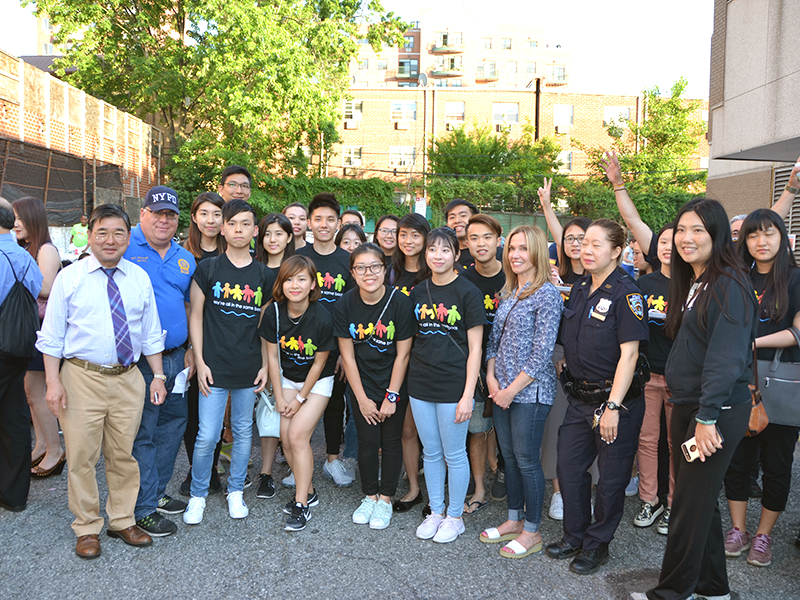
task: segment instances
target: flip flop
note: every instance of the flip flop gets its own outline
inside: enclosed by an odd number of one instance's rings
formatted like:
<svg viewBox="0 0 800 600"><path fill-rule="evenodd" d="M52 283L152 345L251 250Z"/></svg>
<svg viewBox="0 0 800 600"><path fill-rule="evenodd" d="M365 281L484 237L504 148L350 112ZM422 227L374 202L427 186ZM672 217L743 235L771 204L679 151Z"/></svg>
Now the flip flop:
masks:
<svg viewBox="0 0 800 600"><path fill-rule="evenodd" d="M500 555L504 557L513 559L522 558L532 554L540 552L542 549L542 541L527 549L515 539L508 542L500 551Z"/></svg>
<svg viewBox="0 0 800 600"><path fill-rule="evenodd" d="M464 511L464 514L474 514L481 510L481 509L487 505L488 501L481 502L474 500L467 504L467 510ZM473 510L473 505L478 505Z"/></svg>
<svg viewBox="0 0 800 600"><path fill-rule="evenodd" d="M497 528L489 528L480 533L480 541L491 544L513 540L521 534L515 533L501 534Z"/></svg>

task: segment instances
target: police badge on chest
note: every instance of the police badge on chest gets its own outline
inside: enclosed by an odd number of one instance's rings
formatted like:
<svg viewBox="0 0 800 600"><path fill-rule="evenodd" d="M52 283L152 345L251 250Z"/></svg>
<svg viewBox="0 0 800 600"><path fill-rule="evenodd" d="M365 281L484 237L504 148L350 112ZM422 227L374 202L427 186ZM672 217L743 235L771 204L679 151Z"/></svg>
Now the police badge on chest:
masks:
<svg viewBox="0 0 800 600"><path fill-rule="evenodd" d="M593 308L590 313L590 317L594 318L601 321L605 321L608 312L612 303L609 299L605 298L601 298L596 307Z"/></svg>

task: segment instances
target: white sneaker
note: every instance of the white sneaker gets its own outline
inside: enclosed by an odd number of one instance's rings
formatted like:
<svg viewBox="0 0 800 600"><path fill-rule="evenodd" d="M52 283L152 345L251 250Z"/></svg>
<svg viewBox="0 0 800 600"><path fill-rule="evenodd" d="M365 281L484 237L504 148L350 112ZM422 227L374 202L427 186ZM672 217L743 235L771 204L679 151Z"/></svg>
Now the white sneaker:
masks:
<svg viewBox="0 0 800 600"><path fill-rule="evenodd" d="M323 475L330 479L339 487L348 487L352 485L354 481L354 478L349 476L341 460L337 458L330 462L326 461L325 462L322 469Z"/></svg>
<svg viewBox="0 0 800 600"><path fill-rule="evenodd" d="M434 542L441 543L448 543L456 540L458 536L465 532L465 527L463 521L464 519L447 517L441 523L433 539Z"/></svg>
<svg viewBox="0 0 800 600"><path fill-rule="evenodd" d="M295 482L294 473L290 472L288 476L284 477L281 481L282 485L288 487L294 487L296 486Z"/></svg>
<svg viewBox="0 0 800 600"><path fill-rule="evenodd" d="M353 458L346 458L341 460L342 463L345 469L346 474L354 480L355 480L356 476L357 464L357 459ZM380 476L378 479L380 480Z"/></svg>
<svg viewBox="0 0 800 600"><path fill-rule="evenodd" d="M631 497L637 495L638 491L639 483L639 477L637 476L631 478L625 490L626 497Z"/></svg>
<svg viewBox="0 0 800 600"><path fill-rule="evenodd" d="M189 525L196 525L201 523L203 519L204 511L206 504L206 499L203 497L191 497L183 516L183 521Z"/></svg>
<svg viewBox="0 0 800 600"><path fill-rule="evenodd" d="M390 524L393 512L392 504L379 499L372 513L369 523L369 527L372 529L379 530L386 529Z"/></svg>
<svg viewBox="0 0 800 600"><path fill-rule="evenodd" d="M631 592L629 595L630 600L648 600L646 595L645 593L635 592Z"/></svg>
<svg viewBox="0 0 800 600"><path fill-rule="evenodd" d="M564 517L564 508L563 499L560 491L554 493L551 498L550 507L549 506L548 516L553 519L558 521L562 521Z"/></svg>
<svg viewBox="0 0 800 600"><path fill-rule="evenodd" d="M358 524L366 524L370 523L377 501L367 496L365 496L360 505L355 511L352 516L353 523Z"/></svg>
<svg viewBox="0 0 800 600"><path fill-rule="evenodd" d="M243 500L243 491L236 491L228 494L227 498L229 513L230 517L234 519L241 519L247 517L249 513L249 511Z"/></svg>
<svg viewBox="0 0 800 600"><path fill-rule="evenodd" d="M416 530L416 537L427 540L433 538L436 534L441 523L445 520L443 515L433 513L433 514L428 515L421 525Z"/></svg>

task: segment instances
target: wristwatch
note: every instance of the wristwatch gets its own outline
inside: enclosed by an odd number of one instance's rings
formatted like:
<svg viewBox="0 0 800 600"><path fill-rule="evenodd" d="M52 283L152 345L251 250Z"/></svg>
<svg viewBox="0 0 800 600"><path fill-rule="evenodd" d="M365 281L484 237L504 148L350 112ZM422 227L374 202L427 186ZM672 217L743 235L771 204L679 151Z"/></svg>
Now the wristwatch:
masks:
<svg viewBox="0 0 800 600"><path fill-rule="evenodd" d="M155 374L152 376L156 379L159 379L164 382L166 383L167 379L166 375L162 374Z"/></svg>
<svg viewBox="0 0 800 600"><path fill-rule="evenodd" d="M303 397L302 397L297 393L295 398L301 405L308 399Z"/></svg>
<svg viewBox="0 0 800 600"><path fill-rule="evenodd" d="M389 401L391 403L396 403L399 398L399 394L396 392L391 391L387 389L386 392L385 399Z"/></svg>
<svg viewBox="0 0 800 600"><path fill-rule="evenodd" d="M620 410L620 405L610 401L606 401L606 408L613 411L616 410Z"/></svg>

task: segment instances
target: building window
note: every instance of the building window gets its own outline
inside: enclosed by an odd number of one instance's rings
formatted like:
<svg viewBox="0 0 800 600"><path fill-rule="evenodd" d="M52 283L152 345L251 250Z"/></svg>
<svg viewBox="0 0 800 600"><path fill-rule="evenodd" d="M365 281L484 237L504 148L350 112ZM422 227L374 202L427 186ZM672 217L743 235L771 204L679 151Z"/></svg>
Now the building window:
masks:
<svg viewBox="0 0 800 600"><path fill-rule="evenodd" d="M437 47L461 47L463 38L462 32L436 32L437 39L436 44Z"/></svg>
<svg viewBox="0 0 800 600"><path fill-rule="evenodd" d="M400 59L399 61L398 76L403 77L415 76L418 75L418 59Z"/></svg>
<svg viewBox="0 0 800 600"><path fill-rule="evenodd" d="M565 104L553 104L553 117L555 126L574 125L574 106Z"/></svg>
<svg viewBox="0 0 800 600"><path fill-rule="evenodd" d="M497 75L496 69L496 65L494 61L484 61L482 62L478 62L476 68L476 74L480 76L486 76L493 77Z"/></svg>
<svg viewBox="0 0 800 600"><path fill-rule="evenodd" d="M388 60L386 59L378 59L377 62L377 70L380 71L386 71L388 68Z"/></svg>
<svg viewBox="0 0 800 600"><path fill-rule="evenodd" d="M509 61L507 64L507 74L510 75L516 75L517 73L517 62L515 61Z"/></svg>
<svg viewBox="0 0 800 600"><path fill-rule="evenodd" d="M413 166L416 150L415 146L390 146L390 167L409 167Z"/></svg>
<svg viewBox="0 0 800 600"><path fill-rule="evenodd" d="M391 120L416 120L416 113L417 103L414 101L398 101L396 100L391 102Z"/></svg>
<svg viewBox="0 0 800 600"><path fill-rule="evenodd" d="M447 101L445 104L445 121L465 121L465 102L451 101Z"/></svg>
<svg viewBox="0 0 800 600"><path fill-rule="evenodd" d="M566 73L564 65L548 65L547 73L547 77L549 81L558 83L562 83L566 82Z"/></svg>
<svg viewBox="0 0 800 600"><path fill-rule="evenodd" d="M342 146L342 166L349 167L354 167L361 166L362 151L362 147L354 146Z"/></svg>
<svg viewBox="0 0 800 600"><path fill-rule="evenodd" d="M398 88L416 88L417 86L417 82L413 82L401 81L402 82L398 82Z"/></svg>
<svg viewBox="0 0 800 600"><path fill-rule="evenodd" d="M454 79L451 83L451 87L462 87L462 81L459 79Z"/></svg>
<svg viewBox="0 0 800 600"><path fill-rule="evenodd" d="M363 100L346 100L344 103L344 118L347 120L362 120L363 116Z"/></svg>
<svg viewBox="0 0 800 600"><path fill-rule="evenodd" d="M445 79L434 79L435 85L435 87L447 87L447 80Z"/></svg>
<svg viewBox="0 0 800 600"><path fill-rule="evenodd" d="M43 43L42 46L42 53L45 55L51 55L55 54L54 44L50 43Z"/></svg>
<svg viewBox="0 0 800 600"><path fill-rule="evenodd" d="M457 56L453 57L437 56L435 60L436 66L434 70L445 71L461 71L462 63L462 56Z"/></svg>
<svg viewBox="0 0 800 600"><path fill-rule="evenodd" d="M482 47L485 49L492 49L492 38L490 37L485 37L483 38L482 39Z"/></svg>
<svg viewBox="0 0 800 600"><path fill-rule="evenodd" d="M359 59L358 68L360 71L368 70L369 68L369 59L365 58L360 60Z"/></svg>
<svg viewBox="0 0 800 600"><path fill-rule="evenodd" d="M627 121L630 117L630 108L622 106L608 106L604 108L603 126L627 127Z"/></svg>
<svg viewBox="0 0 800 600"><path fill-rule="evenodd" d="M534 62L527 62L526 65L526 74L535 74L536 72L536 63Z"/></svg>
<svg viewBox="0 0 800 600"><path fill-rule="evenodd" d="M414 46L414 37L412 36L404 36L404 49L405 51L409 51L413 50Z"/></svg>
<svg viewBox="0 0 800 600"><path fill-rule="evenodd" d="M538 42L533 40L527 39L529 40L524 40L522 44L524 48L537 48L538 46Z"/></svg>
<svg viewBox="0 0 800 600"><path fill-rule="evenodd" d="M510 50L512 46L512 42L511 38L502 38L501 41L501 48L505 50Z"/></svg>
<svg viewBox="0 0 800 600"><path fill-rule="evenodd" d="M572 171L573 165L573 153L569 151L563 151L558 154L558 159L561 163L561 167L558 169L562 172L567 172Z"/></svg>
<svg viewBox="0 0 800 600"><path fill-rule="evenodd" d="M519 105L516 103L493 103L492 106L493 118L493 122L498 123L519 123Z"/></svg>

